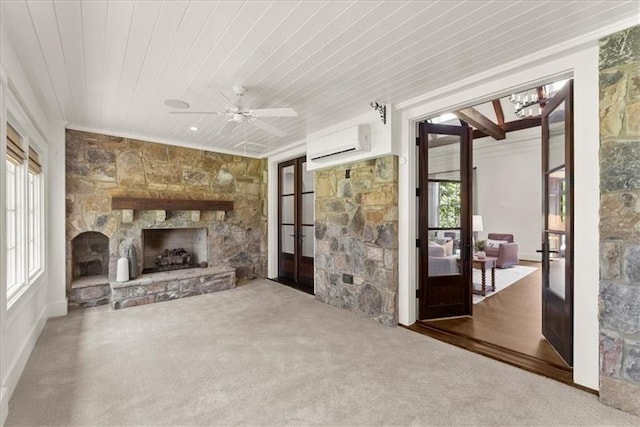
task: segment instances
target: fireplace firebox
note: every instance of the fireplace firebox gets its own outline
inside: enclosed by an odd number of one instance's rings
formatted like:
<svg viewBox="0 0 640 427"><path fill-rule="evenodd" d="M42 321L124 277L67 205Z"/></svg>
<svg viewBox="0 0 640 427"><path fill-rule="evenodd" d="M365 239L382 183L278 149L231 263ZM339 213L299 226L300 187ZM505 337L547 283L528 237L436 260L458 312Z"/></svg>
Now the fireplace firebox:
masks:
<svg viewBox="0 0 640 427"><path fill-rule="evenodd" d="M143 264L143 274L148 273L198 267L203 262L207 262L207 228L173 228L171 229L144 229L142 234Z"/></svg>

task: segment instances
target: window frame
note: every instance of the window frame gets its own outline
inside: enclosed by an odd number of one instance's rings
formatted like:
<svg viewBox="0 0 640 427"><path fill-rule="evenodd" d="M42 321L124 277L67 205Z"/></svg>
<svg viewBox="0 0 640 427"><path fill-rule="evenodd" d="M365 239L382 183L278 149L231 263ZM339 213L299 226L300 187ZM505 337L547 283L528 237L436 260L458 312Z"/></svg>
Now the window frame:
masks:
<svg viewBox="0 0 640 427"><path fill-rule="evenodd" d="M44 190L43 192L44 181L43 172L33 173L27 167L27 178L26 193L27 197L26 210L26 225L27 237L26 241L27 263L27 272L29 280L33 281L43 272L44 262L44 248L46 241L44 237ZM31 246L32 241L34 246L33 251L34 258L38 261L36 265L32 265L31 258L32 251ZM29 182L33 176L33 187ZM33 210L33 219L29 218ZM33 229L31 229L31 221L33 221ZM33 201L34 206L31 205Z"/></svg>
<svg viewBox="0 0 640 427"><path fill-rule="evenodd" d="M26 236L24 224L25 188L25 161L19 164L10 161L6 155L4 176L5 180L5 230L7 237L13 236L14 244L10 250L8 238L5 244L6 286L7 306L27 286L28 282L25 272L25 248ZM20 138L20 145L24 148L26 140L22 132L18 130L14 122L8 120L4 125L6 129L10 125L18 134ZM13 281L9 281L9 271L13 272ZM13 168L12 177L10 178L10 168ZM11 251L13 256L13 260L9 260ZM14 182L10 189L10 181ZM11 220L11 211L14 215Z"/></svg>
<svg viewBox="0 0 640 427"><path fill-rule="evenodd" d="M10 125L20 136L20 145L25 153L25 160L16 167L14 190L16 194L16 200L19 204L19 211L16 215L16 244L14 265L17 270L19 280L10 287L8 281L9 258L7 242L1 242L4 247L2 251L3 264L5 268L3 272L5 285L0 289L3 295L2 302L6 304L6 309L11 311L26 294L32 294L29 290L34 285L40 283L46 270L46 225L45 214L47 210L45 193L47 172L45 167L40 166L39 170L34 175L34 184L38 187L36 192L29 184L29 176L31 172L29 165L29 151L30 147L36 152L41 160L37 161L37 165L46 165L46 145L41 143L42 135L33 124L11 92L8 91L6 114L1 122L2 148L0 152L4 157L4 163L1 169L3 192L0 194L3 202L2 227L4 233L8 232L9 218L5 205L8 200L8 158L6 146L7 142L7 126ZM37 261L36 265L31 265L29 244L32 239L34 243L33 252ZM30 218L29 210L33 201L34 215L31 231L29 222Z"/></svg>

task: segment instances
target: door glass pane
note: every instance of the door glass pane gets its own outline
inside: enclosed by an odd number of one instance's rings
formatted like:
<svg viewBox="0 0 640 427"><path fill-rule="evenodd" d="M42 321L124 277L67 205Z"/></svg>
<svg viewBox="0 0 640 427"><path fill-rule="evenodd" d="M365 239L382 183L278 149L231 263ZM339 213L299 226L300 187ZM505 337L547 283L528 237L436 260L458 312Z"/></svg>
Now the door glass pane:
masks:
<svg viewBox="0 0 640 427"><path fill-rule="evenodd" d="M565 297L565 263L566 241L566 234L551 233L547 233L547 242L549 250L548 269L549 273L548 288L549 290L564 300Z"/></svg>
<svg viewBox="0 0 640 427"><path fill-rule="evenodd" d="M314 224L314 193L307 193L302 195L302 224Z"/></svg>
<svg viewBox="0 0 640 427"><path fill-rule="evenodd" d="M314 191L314 173L311 171L307 171L307 163L303 162L301 166L302 180L302 192L307 192Z"/></svg>
<svg viewBox="0 0 640 427"><path fill-rule="evenodd" d="M558 231L566 231L567 202L567 196L565 174L565 169L564 167L548 175L548 193L547 197L548 215L548 229Z"/></svg>
<svg viewBox="0 0 640 427"><path fill-rule="evenodd" d="M461 145L459 136L429 134L428 173L428 183L427 194L429 207L428 212L428 227L441 228L460 228L461 203L460 168L460 151Z"/></svg>
<svg viewBox="0 0 640 427"><path fill-rule="evenodd" d="M281 252L291 254L293 254L295 246L294 227L291 225L286 225L281 227Z"/></svg>
<svg viewBox="0 0 640 427"><path fill-rule="evenodd" d="M548 170L553 170L565 164L565 103L561 102L558 107L549 114L549 157Z"/></svg>
<svg viewBox="0 0 640 427"><path fill-rule="evenodd" d="M460 182L448 181L428 181L428 201L429 205L428 214L428 227L433 228L460 228L461 204L461 186Z"/></svg>
<svg viewBox="0 0 640 427"><path fill-rule="evenodd" d="M462 207L460 174L461 138L458 136L429 134L428 171L427 197L428 201L428 227L448 230L429 230L428 249L428 276L460 275L460 228Z"/></svg>
<svg viewBox="0 0 640 427"><path fill-rule="evenodd" d="M429 232L428 247L428 276L447 276L460 274L460 230L439 230Z"/></svg>
<svg viewBox="0 0 640 427"><path fill-rule="evenodd" d="M460 180L460 172L461 140L460 136L450 135L443 135L429 134L428 172L428 179L435 179Z"/></svg>
<svg viewBox="0 0 640 427"><path fill-rule="evenodd" d="M281 196L281 208L282 212L281 216L283 224L294 224L294 195L290 195L286 196Z"/></svg>
<svg viewBox="0 0 640 427"><path fill-rule="evenodd" d="M302 250L302 256L307 257L314 257L314 226L301 226Z"/></svg>
<svg viewBox="0 0 640 427"><path fill-rule="evenodd" d="M293 194L294 190L295 176L294 164L281 169L281 176L282 194Z"/></svg>

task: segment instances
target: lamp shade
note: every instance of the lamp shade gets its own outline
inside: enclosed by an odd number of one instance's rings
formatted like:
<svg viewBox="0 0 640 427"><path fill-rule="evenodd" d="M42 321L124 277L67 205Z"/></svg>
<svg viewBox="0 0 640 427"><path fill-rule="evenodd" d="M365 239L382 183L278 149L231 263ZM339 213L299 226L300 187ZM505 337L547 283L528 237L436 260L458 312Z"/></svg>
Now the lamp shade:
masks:
<svg viewBox="0 0 640 427"><path fill-rule="evenodd" d="M483 223L482 216L480 215L473 215L472 218L472 231L474 232L483 231Z"/></svg>

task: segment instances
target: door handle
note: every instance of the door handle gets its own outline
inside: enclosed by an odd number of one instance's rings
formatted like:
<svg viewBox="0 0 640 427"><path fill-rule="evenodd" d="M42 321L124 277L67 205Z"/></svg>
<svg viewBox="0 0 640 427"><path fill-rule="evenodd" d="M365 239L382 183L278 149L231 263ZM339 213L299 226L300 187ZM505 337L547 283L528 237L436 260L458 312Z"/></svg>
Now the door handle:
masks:
<svg viewBox="0 0 640 427"><path fill-rule="evenodd" d="M301 242L304 237L305 239L306 235L302 234L291 234L288 236L292 237L299 242Z"/></svg>
<svg viewBox="0 0 640 427"><path fill-rule="evenodd" d="M537 253L559 253L559 251L555 250L547 250L547 251L540 249L542 250L536 250Z"/></svg>

